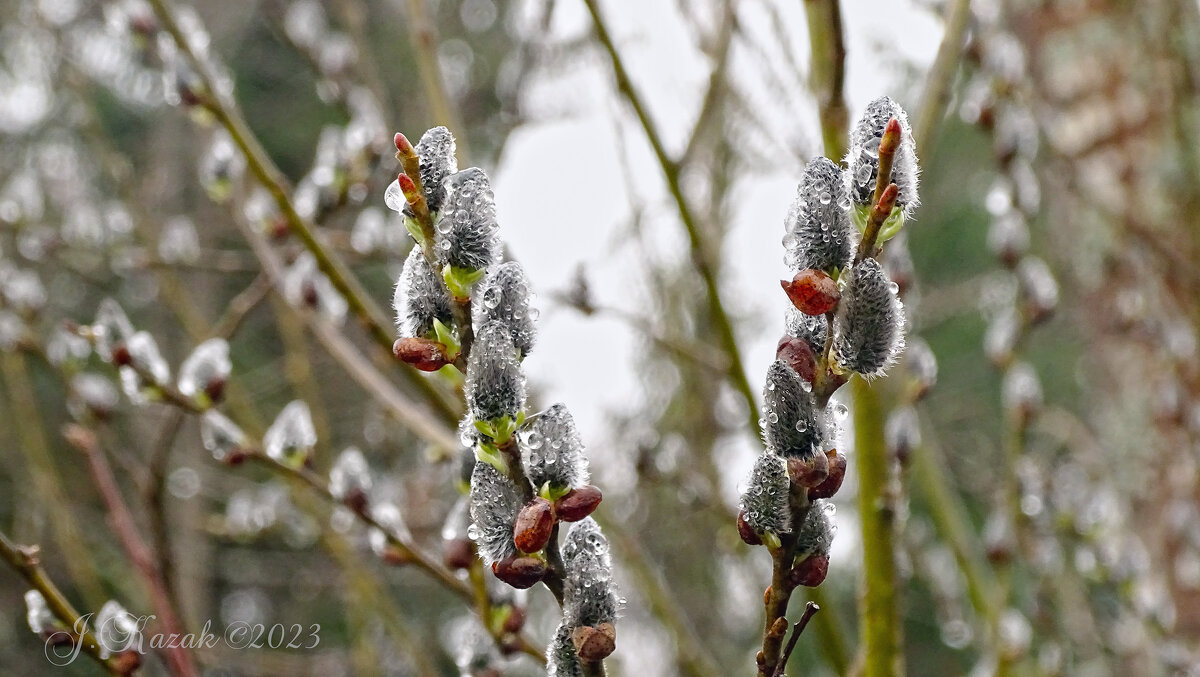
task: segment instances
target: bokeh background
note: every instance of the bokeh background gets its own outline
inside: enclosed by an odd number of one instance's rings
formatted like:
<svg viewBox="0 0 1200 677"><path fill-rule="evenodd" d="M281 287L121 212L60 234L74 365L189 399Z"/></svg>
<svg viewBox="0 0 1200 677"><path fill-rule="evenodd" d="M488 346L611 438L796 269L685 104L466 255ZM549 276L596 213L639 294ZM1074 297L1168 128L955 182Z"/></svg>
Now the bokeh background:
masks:
<svg viewBox="0 0 1200 677"><path fill-rule="evenodd" d="M1200 391L1200 6L1193 0L849 1L840 6L846 65L838 84L851 122L869 99L889 94L910 112L922 165L922 207L886 256L911 318L910 354L937 358L907 361L877 385L889 419L905 661L910 675L1200 675L1200 515L1197 510ZM581 424L626 605L611 675L750 675L770 570L768 554L740 543L730 517L760 442L695 262L700 256L715 270L750 386L757 392L783 326L783 221L805 162L824 151L820 113L831 83L811 57L810 23L821 0L601 0L597 8L631 84L623 90L584 0L219 0L173 5L186 34L288 182L295 207L385 309L410 240L382 197L397 171L390 135L445 124L458 136L459 162L491 173L507 252L527 268L541 313L539 346L525 363L538 404L565 401ZM411 567L386 565L371 553L366 530L304 490L255 467L227 468L208 457L193 419L119 396L115 371L94 357L66 368L63 322L92 323L101 298L115 298L176 367L217 326L229 332L234 368L229 406L264 426L293 398L311 405L319 437L315 468L326 472L341 449L360 447L377 475L372 500L394 502L417 543L435 554L454 494L454 464L429 449L337 360L338 345L374 362L376 373L417 403L427 396L404 367L380 358L363 328L335 308L316 318L343 338L334 346L287 284L273 288L245 235L261 238L301 279L300 243L273 229L270 202L219 124L179 95L191 75L145 3L11 0L0 5L0 460L0 528L20 542L41 544L46 568L79 607L95 610L110 597L148 614L147 594L115 539L86 464L59 432L89 398L111 398L112 416L97 429L140 527L174 565L169 581L188 623L321 623L318 651L211 651L201 660L212 675L460 675L455 659L475 631L468 608ZM837 500L839 530L817 620L800 641L789 675L854 672L861 554L852 416L840 440L852 472ZM0 571L0 663L6 675L100 674L90 663L52 669L25 623L22 580ZM529 634L544 642L557 620L545 590L529 594ZM504 675L538 674L529 658L496 659ZM702 246L689 241L679 202L690 211Z"/></svg>

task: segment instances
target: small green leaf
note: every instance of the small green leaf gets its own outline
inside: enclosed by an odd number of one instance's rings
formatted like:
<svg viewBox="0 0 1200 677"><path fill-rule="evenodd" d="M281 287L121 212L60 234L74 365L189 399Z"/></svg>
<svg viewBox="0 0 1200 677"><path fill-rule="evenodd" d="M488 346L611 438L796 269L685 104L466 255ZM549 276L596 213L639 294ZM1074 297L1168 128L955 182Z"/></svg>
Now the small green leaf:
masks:
<svg viewBox="0 0 1200 677"><path fill-rule="evenodd" d="M411 217L405 215L403 222L406 229L414 239L417 245L425 249L427 245L425 241L424 235L418 223Z"/></svg>
<svg viewBox="0 0 1200 677"><path fill-rule="evenodd" d="M495 419L491 422L494 427L495 433L492 437L496 444L503 444L511 438L517 427L517 424L507 414L498 419Z"/></svg>
<svg viewBox="0 0 1200 677"><path fill-rule="evenodd" d="M870 205L859 205L855 204L850 211L851 218L860 233L865 233L871 210Z"/></svg>
<svg viewBox="0 0 1200 677"><path fill-rule="evenodd" d="M481 443L476 446L475 455L477 461L490 465L502 474L507 475L508 471L507 464L497 448L491 444L485 443Z"/></svg>
<svg viewBox="0 0 1200 677"><path fill-rule="evenodd" d="M455 298L462 299L469 298L472 285L483 277L487 270L482 269L476 270L455 267L448 264L442 270L443 277L451 293Z"/></svg>
<svg viewBox="0 0 1200 677"><path fill-rule="evenodd" d="M451 328L444 324L440 319L434 318L433 322L436 340L446 346L448 357L452 360L456 359L461 350L461 345Z"/></svg>
<svg viewBox="0 0 1200 677"><path fill-rule="evenodd" d="M774 550L781 547L782 543L778 535L772 532L768 531L762 534L762 539L769 549Z"/></svg>
<svg viewBox="0 0 1200 677"><path fill-rule="evenodd" d="M494 438L496 434L495 429L492 424L486 421L475 420L473 423L474 427L481 433L490 438Z"/></svg>
<svg viewBox="0 0 1200 677"><path fill-rule="evenodd" d="M895 206L892 211L882 225L877 239L877 243L882 244L898 234L905 224L904 211L901 206Z"/></svg>

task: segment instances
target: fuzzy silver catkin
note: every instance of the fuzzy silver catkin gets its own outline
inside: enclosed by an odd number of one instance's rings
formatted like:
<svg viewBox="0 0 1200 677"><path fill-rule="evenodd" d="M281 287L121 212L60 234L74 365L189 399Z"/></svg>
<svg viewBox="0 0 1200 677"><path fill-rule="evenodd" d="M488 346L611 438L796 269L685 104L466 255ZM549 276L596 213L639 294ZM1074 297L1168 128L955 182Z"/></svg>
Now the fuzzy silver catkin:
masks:
<svg viewBox="0 0 1200 677"><path fill-rule="evenodd" d="M889 97L883 96L871 102L851 132L849 139L849 148L845 161L848 192L852 201L858 206L871 206L875 192L879 165L878 153L884 130L890 118L895 117L899 121L901 129L901 141L893 160L891 182L896 184L899 190L896 205L903 207L905 216L909 218L919 204L918 184L919 174L915 143L905 111Z"/></svg>
<svg viewBox="0 0 1200 677"><path fill-rule="evenodd" d="M776 360L768 369L764 393L764 435L767 448L783 458L809 458L822 451L821 425L810 394L804 388L805 382L792 368L782 361Z"/></svg>
<svg viewBox="0 0 1200 677"><path fill-rule="evenodd" d="M565 622L560 622L550 643L547 648L547 677L583 677L584 673L571 637L572 631Z"/></svg>
<svg viewBox="0 0 1200 677"><path fill-rule="evenodd" d="M753 468L744 493L741 498L740 510L746 523L757 533L771 532L777 534L785 534L791 532L791 510L789 500L790 483L784 460L768 449L758 457Z"/></svg>
<svg viewBox="0 0 1200 677"><path fill-rule="evenodd" d="M796 531L796 537L797 555L828 555L837 529L834 519L835 513L835 505L826 499L819 499L814 501L807 512L803 523Z"/></svg>
<svg viewBox="0 0 1200 677"><path fill-rule="evenodd" d="M785 312L785 330L788 335L805 340L816 355L822 353L828 332L828 323L823 316L814 316L808 315L793 307L789 307Z"/></svg>
<svg viewBox="0 0 1200 677"><path fill-rule="evenodd" d="M450 298L439 273L433 269L418 245L414 246L406 259L394 293L393 304L398 328L401 336L409 338L427 338L433 334L435 318L448 326L453 326L453 312Z"/></svg>
<svg viewBox="0 0 1200 677"><path fill-rule="evenodd" d="M457 172L456 145L453 136L445 126L439 126L430 129L424 133L414 149L419 159L421 180L429 210L435 213L440 211L446 195L444 182L447 177Z"/></svg>
<svg viewBox="0 0 1200 677"><path fill-rule="evenodd" d="M547 483L556 488L575 488L587 484L589 480L587 461L582 440L572 416L564 404L558 403L550 407L526 425L526 430L519 438L523 462L527 474L533 486L539 488Z"/></svg>
<svg viewBox="0 0 1200 677"><path fill-rule="evenodd" d="M448 177L444 184L448 193L435 225L435 247L438 260L453 267L473 271L485 269L498 260L500 247L497 235L498 226L493 195L488 177L482 169L469 168Z"/></svg>
<svg viewBox="0 0 1200 677"><path fill-rule="evenodd" d="M482 327L478 332L470 355L464 391L470 414L478 421L493 421L508 415L513 421L524 407L526 398L525 379L516 356L516 350L505 327L496 321Z"/></svg>
<svg viewBox="0 0 1200 677"><path fill-rule="evenodd" d="M513 526L517 515L523 504L518 487L507 477L487 463L477 462L471 475L470 512L474 525L472 532L480 555L487 566L516 554L517 550L513 540Z"/></svg>
<svg viewBox="0 0 1200 677"><path fill-rule="evenodd" d="M491 268L475 294L476 300L472 305L474 326L482 326L492 321L498 321L507 327L514 345L520 352L522 359L530 353L536 340L536 311L530 307L531 289L520 263L510 261Z"/></svg>
<svg viewBox="0 0 1200 677"><path fill-rule="evenodd" d="M590 517L573 524L562 547L562 553L566 572L563 603L564 621L569 627L574 628L586 625L594 627L606 622L614 622L619 611L621 602L616 593L612 580L612 566L608 542L601 532L599 525Z"/></svg>
<svg viewBox="0 0 1200 677"><path fill-rule="evenodd" d="M876 260L868 258L851 268L835 318L833 350L836 363L843 370L857 372L867 377L879 376L898 358L904 347L904 313L895 288Z"/></svg>
<svg viewBox="0 0 1200 677"><path fill-rule="evenodd" d="M827 158L819 157L808 163L785 223L787 233L784 238L785 261L792 270L817 269L827 271L844 268L850 261L854 244L850 220L847 210L849 204L844 177L840 168Z"/></svg>

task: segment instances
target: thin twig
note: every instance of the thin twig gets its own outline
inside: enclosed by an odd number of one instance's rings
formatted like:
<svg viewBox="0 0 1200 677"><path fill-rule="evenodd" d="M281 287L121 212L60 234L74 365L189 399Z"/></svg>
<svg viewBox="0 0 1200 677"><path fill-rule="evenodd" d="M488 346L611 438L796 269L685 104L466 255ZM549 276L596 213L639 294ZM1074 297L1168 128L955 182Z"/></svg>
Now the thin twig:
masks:
<svg viewBox="0 0 1200 677"><path fill-rule="evenodd" d="M450 450L458 450L459 442L426 408L412 401L373 367L340 331L313 313L301 313L297 311L323 348L340 364L355 381L384 405L393 417L435 447ZM246 236L251 246L262 263L264 271L276 289L283 289L283 265L278 256L266 243L253 236L249 225L235 218L235 222Z"/></svg>
<svg viewBox="0 0 1200 677"><path fill-rule="evenodd" d="M951 86L959 66L964 45L964 38L970 14L970 0L952 0L946 14L943 38L926 79L926 84L921 99L921 108L913 128L914 138L919 145L918 157L925 159L928 152L932 147L935 130L944 113Z"/></svg>
<svg viewBox="0 0 1200 677"><path fill-rule="evenodd" d="M459 152L464 159L469 161L470 154L466 136L466 130L457 114L457 109L451 105L448 94L441 77L441 70L438 64L436 27L430 15L427 0L408 0L407 4L409 13L407 24L410 38L429 109L432 118L457 133L456 143Z"/></svg>
<svg viewBox="0 0 1200 677"><path fill-rule="evenodd" d="M805 610L800 620L795 623L793 627L792 633L786 646L775 669L772 677L783 677L787 663L800 637L813 615L820 610L820 606L811 601L806 604Z"/></svg>
<svg viewBox="0 0 1200 677"><path fill-rule="evenodd" d="M86 455L94 481L108 512L109 522L121 545L149 592L154 609L169 636L184 637L184 629L166 586L149 548L139 534L139 530L129 509L121 495L121 490L93 432L76 424L70 424L63 431L68 442ZM188 650L177 643L167 643L162 652L171 674L177 677L195 677L198 673Z"/></svg>
<svg viewBox="0 0 1200 677"><path fill-rule="evenodd" d="M734 328L720 295L716 269L711 261L711 254L699 224L683 192L680 181L680 165L670 158L641 98L634 86L597 5L597 0L584 0L593 20L597 37L609 57L619 90L631 106L655 154L688 236L693 264L704 282L709 311L722 345L729 358L729 379L745 400L748 408L749 429L757 436L759 429L756 396L745 372Z"/></svg>

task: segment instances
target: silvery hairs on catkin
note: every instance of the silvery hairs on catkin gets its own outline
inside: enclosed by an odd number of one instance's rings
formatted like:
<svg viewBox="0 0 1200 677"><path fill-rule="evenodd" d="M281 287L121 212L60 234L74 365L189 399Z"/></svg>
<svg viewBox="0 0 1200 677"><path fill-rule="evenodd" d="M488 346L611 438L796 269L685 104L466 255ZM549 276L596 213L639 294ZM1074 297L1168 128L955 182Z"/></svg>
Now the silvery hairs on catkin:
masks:
<svg viewBox="0 0 1200 677"><path fill-rule="evenodd" d="M587 460L582 440L572 416L564 404L559 403L551 406L527 424L527 430L519 437L524 467L531 483L539 488L546 484L556 488L576 488L587 484L589 480Z"/></svg>
<svg viewBox="0 0 1200 677"><path fill-rule="evenodd" d="M856 372L866 377L880 376L895 361L903 350L904 340L904 312L895 286L875 259L867 258L852 267L835 318L833 351L836 362L844 370Z"/></svg>
<svg viewBox="0 0 1200 677"><path fill-rule="evenodd" d="M436 249L438 260L455 268L474 271L484 269L498 261L500 254L497 220L493 195L488 177L482 169L471 167L449 176L444 182L447 193L443 207L439 212L435 228Z"/></svg>
<svg viewBox="0 0 1200 677"><path fill-rule="evenodd" d="M520 263L510 261L491 267L475 294L477 300L472 306L474 326L482 326L494 321L499 322L507 328L514 346L519 350L522 359L530 353L536 340L536 313L530 306L530 287Z"/></svg>
<svg viewBox="0 0 1200 677"><path fill-rule="evenodd" d="M516 350L505 327L500 322L493 322L479 329L469 360L464 392L470 412L476 421L491 421L499 419L506 415L515 420L524 407L526 398L525 379L516 356Z"/></svg>
<svg viewBox="0 0 1200 677"><path fill-rule="evenodd" d="M446 178L458 171L455 140L449 130L442 125L430 129L424 133L414 149L419 159L420 177L430 212L436 213L440 211L447 191L443 184Z"/></svg>
<svg viewBox="0 0 1200 677"><path fill-rule="evenodd" d="M891 180L899 189L896 205L902 207L906 218L910 218L919 204L918 184L919 172L915 143L906 113L898 104L889 97L884 96L872 101L850 133L849 148L845 161L849 195L854 204L868 208L872 203L876 187L879 165L879 149L885 127L891 118L896 118L901 126L901 141L893 159Z"/></svg>
<svg viewBox="0 0 1200 677"><path fill-rule="evenodd" d="M453 326L453 314L451 302L440 274L434 270L419 247L414 246L405 261L393 298L393 307L396 313L396 321L401 336L409 338L427 338L433 333L435 319L448 326Z"/></svg>
<svg viewBox="0 0 1200 677"><path fill-rule="evenodd" d="M588 517L572 525L562 549L562 553L566 569L563 606L564 622L573 628L586 625L594 627L606 622L614 622L619 611L620 601L613 586L608 542L593 519Z"/></svg>
<svg viewBox="0 0 1200 677"><path fill-rule="evenodd" d="M487 463L476 462L471 478L470 514L477 531L477 544L480 555L487 565L518 554L513 538L513 524L523 504L518 489L511 480Z"/></svg>
<svg viewBox="0 0 1200 677"><path fill-rule="evenodd" d="M746 523L757 533L787 534L791 531L791 509L789 500L790 482L784 459L767 449L757 458L745 491L742 495L740 509Z"/></svg>
<svg viewBox="0 0 1200 677"><path fill-rule="evenodd" d="M766 446L780 456L787 458L810 458L815 454L823 452L820 418L803 380L792 368L782 361L777 360L769 366L764 391L764 436Z"/></svg>
<svg viewBox="0 0 1200 677"><path fill-rule="evenodd" d="M786 232L783 242L785 249L785 263L794 271L809 269L829 271L845 268L850 262L854 245L853 230L847 210L849 202L842 170L826 157L818 157L808 163L798 188L796 197L789 210L785 225Z"/></svg>

